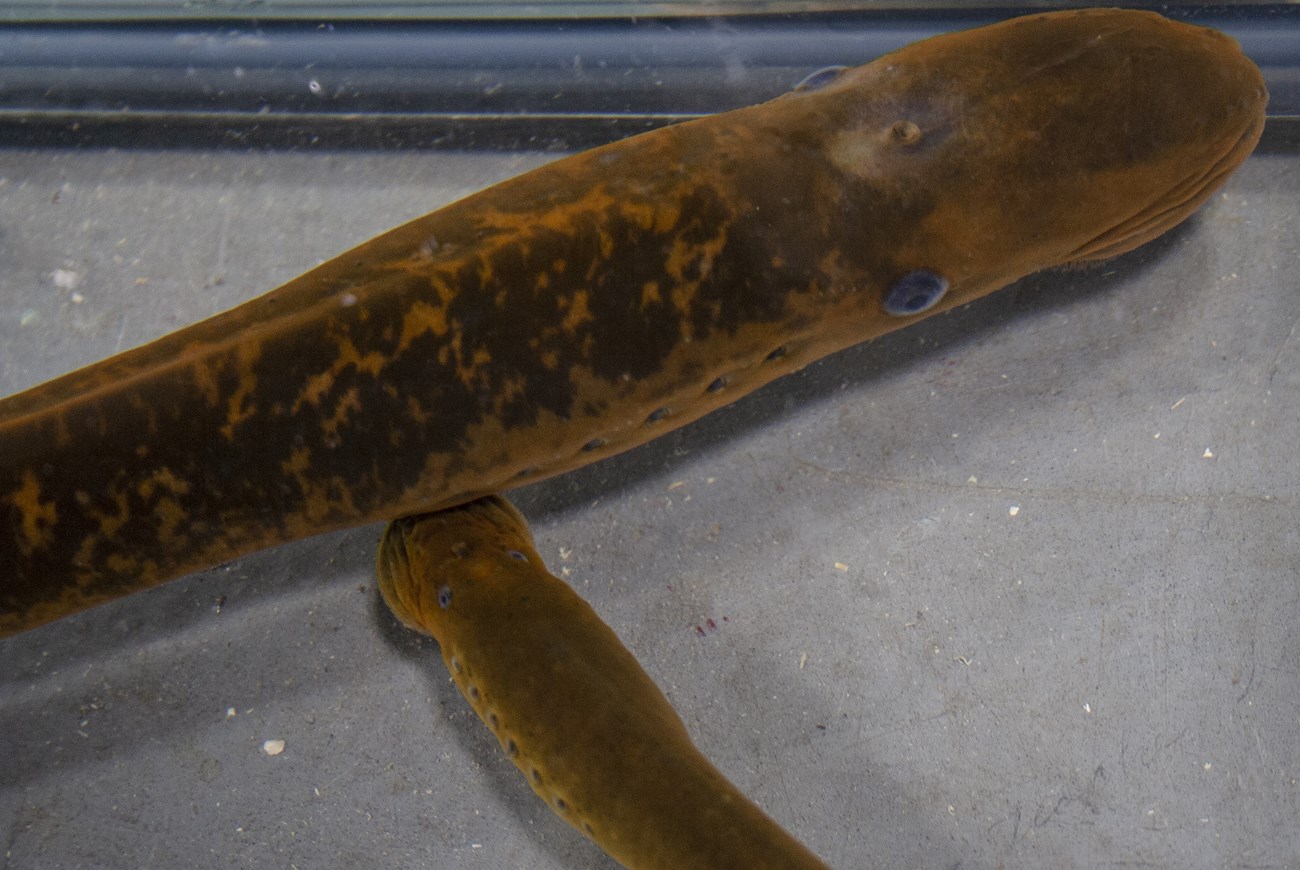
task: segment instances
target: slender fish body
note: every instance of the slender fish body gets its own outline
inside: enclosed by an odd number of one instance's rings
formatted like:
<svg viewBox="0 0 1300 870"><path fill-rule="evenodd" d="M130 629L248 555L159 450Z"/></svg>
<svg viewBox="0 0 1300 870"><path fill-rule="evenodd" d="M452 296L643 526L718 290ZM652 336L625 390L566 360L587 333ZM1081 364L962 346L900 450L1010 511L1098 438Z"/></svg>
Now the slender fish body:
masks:
<svg viewBox="0 0 1300 870"><path fill-rule="evenodd" d="M1266 94L1258 70L1221 34L1136 11L1092 10L1037 15L917 43L862 67L822 76L772 102L653 132L558 161L394 229L236 309L0 402L0 634L8 634L261 548L342 527L444 508L580 466L652 439L820 356L974 299L1042 268L1115 256L1156 236L1189 215L1251 151L1261 131Z"/></svg>
<svg viewBox="0 0 1300 870"><path fill-rule="evenodd" d="M547 572L522 517L506 500L495 496L436 513L395 521L386 529L378 557L379 586L387 604L406 625L435 637L453 680L537 794L555 812L623 864L635 870L810 870L827 866L734 787L696 748L669 702L608 625L567 584Z"/></svg>

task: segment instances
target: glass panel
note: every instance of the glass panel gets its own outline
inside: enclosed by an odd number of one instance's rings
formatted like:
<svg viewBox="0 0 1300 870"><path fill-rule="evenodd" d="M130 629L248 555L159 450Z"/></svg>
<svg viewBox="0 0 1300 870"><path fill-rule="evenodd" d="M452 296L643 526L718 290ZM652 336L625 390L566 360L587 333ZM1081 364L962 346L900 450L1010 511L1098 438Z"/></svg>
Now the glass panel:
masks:
<svg viewBox="0 0 1300 870"><path fill-rule="evenodd" d="M713 17L749 14L786 14L852 10L897 11L975 9L990 8L988 3L975 0L893 0L889 3L822 0L722 0L713 3L696 0L657 0L653 2L606 0L569 0L565 2L460 2L456 0L386 0L370 3L357 0L125 0L17 0L0 9L0 20L23 21L53 21L206 19L313 20L364 19L492 19L676 17ZM1269 5L1255 0L1230 3L1176 2L1161 4L1161 8L1183 7ZM1006 3L998 8L1042 8L1042 3ZM1112 1L1108 6L1141 7L1151 4ZM1052 4L1053 8L1090 4Z"/></svg>
<svg viewBox="0 0 1300 870"><path fill-rule="evenodd" d="M1290 866L1300 852L1296 815L1300 714L1296 424L1300 417L1300 174L1293 120L1300 118L1298 6L1165 4L1170 13L1229 31L1265 71L1272 97L1266 142L1195 219L1157 242L1100 268L1036 275L987 299L821 361L649 446L517 493L550 566L573 582L665 684L706 753L837 866L1056 866L1113 864ZM388 228L591 144L772 97L826 64L857 64L916 39L1012 14L969 3L405 3L0 1L0 397L109 356L248 300ZM374 593L374 528L363 527L260 552L0 642L0 817L12 867L607 867L613 864L540 805L446 679L435 650L396 627Z"/></svg>

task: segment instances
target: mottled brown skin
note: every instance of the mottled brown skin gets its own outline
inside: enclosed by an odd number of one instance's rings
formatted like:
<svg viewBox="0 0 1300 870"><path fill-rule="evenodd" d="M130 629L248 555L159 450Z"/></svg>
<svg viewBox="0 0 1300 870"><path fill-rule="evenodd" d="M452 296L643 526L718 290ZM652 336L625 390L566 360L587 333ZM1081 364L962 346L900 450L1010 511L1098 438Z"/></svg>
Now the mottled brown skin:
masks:
<svg viewBox="0 0 1300 870"><path fill-rule="evenodd" d="M377 575L384 600L406 625L436 638L451 677L535 791L551 809L627 867L637 870L810 870L827 866L743 795L696 749L674 708L609 626L566 584L546 571L522 516L501 497L489 497L459 507L390 523L380 546Z"/></svg>
<svg viewBox="0 0 1300 870"><path fill-rule="evenodd" d="M918 43L843 74L819 89L792 92L770 103L664 129L558 161L397 228L230 312L0 402L0 633L11 633L257 549L330 530L449 506L562 472L645 442L821 356L914 321L885 313L881 298L899 277L922 268L949 279L948 295L926 314L961 305L1042 268L1115 256L1158 235L1190 214L1251 151L1261 131L1266 94L1258 70L1221 34L1135 11L1093 10L1038 15Z"/></svg>

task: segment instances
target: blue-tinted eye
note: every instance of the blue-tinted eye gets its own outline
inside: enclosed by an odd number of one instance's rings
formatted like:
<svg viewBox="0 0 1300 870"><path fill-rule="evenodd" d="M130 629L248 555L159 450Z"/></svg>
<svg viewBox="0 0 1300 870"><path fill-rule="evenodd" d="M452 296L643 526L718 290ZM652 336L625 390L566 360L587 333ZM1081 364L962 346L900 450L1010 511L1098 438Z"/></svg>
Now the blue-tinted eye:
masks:
<svg viewBox="0 0 1300 870"><path fill-rule="evenodd" d="M444 585L437 590L437 600L440 608L445 609L449 606L452 600L452 592L449 586Z"/></svg>
<svg viewBox="0 0 1300 870"><path fill-rule="evenodd" d="M921 313L932 307L942 299L949 286L947 279L933 272L926 270L915 270L904 275L888 288L883 301L883 306L886 313L896 316L908 316Z"/></svg>
<svg viewBox="0 0 1300 870"><path fill-rule="evenodd" d="M808 91L817 90L835 80L848 67L842 66L828 66L811 73L794 87L794 91Z"/></svg>

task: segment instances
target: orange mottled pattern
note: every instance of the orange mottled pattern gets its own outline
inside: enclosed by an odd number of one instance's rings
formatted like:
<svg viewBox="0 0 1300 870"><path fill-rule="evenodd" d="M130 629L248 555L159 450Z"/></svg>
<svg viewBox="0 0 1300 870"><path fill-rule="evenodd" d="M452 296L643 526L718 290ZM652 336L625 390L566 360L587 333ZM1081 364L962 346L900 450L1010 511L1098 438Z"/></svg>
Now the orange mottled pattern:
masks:
<svg viewBox="0 0 1300 870"><path fill-rule="evenodd" d="M1136 11L1094 10L1045 14L928 40L765 104L660 130L555 162L390 231L234 310L0 402L0 634L11 633L245 553L320 532L445 507L565 471L644 442L828 353L914 321L887 313L882 300L893 284L919 271L942 278L947 292L925 315L961 305L1041 268L1114 255L1148 240L1191 214L1252 149L1261 131L1266 94L1257 69L1221 34Z"/></svg>

